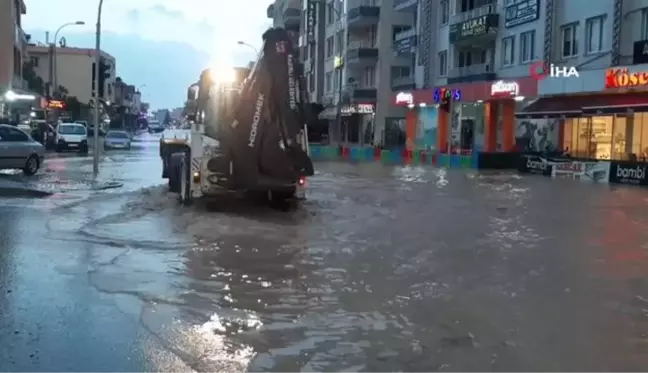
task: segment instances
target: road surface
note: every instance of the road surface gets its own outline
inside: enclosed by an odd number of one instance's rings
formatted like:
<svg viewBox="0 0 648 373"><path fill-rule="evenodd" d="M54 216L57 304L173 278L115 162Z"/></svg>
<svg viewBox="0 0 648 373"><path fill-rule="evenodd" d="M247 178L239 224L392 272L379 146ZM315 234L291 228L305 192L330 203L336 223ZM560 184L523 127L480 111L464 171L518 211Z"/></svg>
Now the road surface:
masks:
<svg viewBox="0 0 648 373"><path fill-rule="evenodd" d="M161 184L155 139L145 136L131 152L114 152L102 161L101 182L122 182L123 188L111 189L94 188L88 181L92 162L72 155L50 159L38 181L60 189L51 197L36 199L4 198L0 210L0 371L339 371L642 370L648 365L648 257L648 193L642 189L583 184L543 178L373 165L318 164L318 174L309 180L309 199L300 210L288 213L240 201L226 201L210 206L180 207Z"/></svg>

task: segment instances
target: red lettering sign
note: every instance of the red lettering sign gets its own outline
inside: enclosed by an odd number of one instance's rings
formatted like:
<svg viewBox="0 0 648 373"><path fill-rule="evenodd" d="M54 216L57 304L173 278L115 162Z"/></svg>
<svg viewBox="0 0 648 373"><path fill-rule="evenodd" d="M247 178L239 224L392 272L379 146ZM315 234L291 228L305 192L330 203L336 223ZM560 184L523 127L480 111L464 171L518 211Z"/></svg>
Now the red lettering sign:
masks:
<svg viewBox="0 0 648 373"><path fill-rule="evenodd" d="M605 83L606 88L622 88L642 86L648 85L648 72L635 72L631 73L628 69L618 69L614 68L606 70Z"/></svg>
<svg viewBox="0 0 648 373"><path fill-rule="evenodd" d="M583 170L582 164L577 162L573 162L569 163L559 163L555 165L557 171L564 171L578 173L582 172Z"/></svg>

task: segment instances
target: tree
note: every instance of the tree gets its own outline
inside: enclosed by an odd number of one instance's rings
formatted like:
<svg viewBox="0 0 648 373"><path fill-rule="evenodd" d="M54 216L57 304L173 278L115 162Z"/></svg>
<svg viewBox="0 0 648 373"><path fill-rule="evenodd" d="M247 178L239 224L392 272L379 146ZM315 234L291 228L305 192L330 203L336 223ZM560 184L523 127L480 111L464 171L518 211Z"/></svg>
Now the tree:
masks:
<svg viewBox="0 0 648 373"><path fill-rule="evenodd" d="M41 77L37 75L33 65L30 61L23 62L23 79L27 82L28 88L31 91L37 93L41 95L45 95L45 89L46 85L44 81Z"/></svg>

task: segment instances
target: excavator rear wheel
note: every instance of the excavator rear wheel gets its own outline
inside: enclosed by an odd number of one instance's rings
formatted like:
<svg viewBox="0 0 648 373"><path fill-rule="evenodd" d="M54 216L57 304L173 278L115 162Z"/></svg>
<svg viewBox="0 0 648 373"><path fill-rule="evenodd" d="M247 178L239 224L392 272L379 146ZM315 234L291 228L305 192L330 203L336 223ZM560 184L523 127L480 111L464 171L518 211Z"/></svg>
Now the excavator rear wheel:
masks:
<svg viewBox="0 0 648 373"><path fill-rule="evenodd" d="M170 159L167 172L168 178L169 191L173 193L180 193L181 185L181 179L180 168L182 160L185 157L184 152L177 152L170 155Z"/></svg>
<svg viewBox="0 0 648 373"><path fill-rule="evenodd" d="M189 154L183 151L178 174L179 176L180 189L179 192L179 202L183 205L187 206L192 204L193 200L191 190L191 168L190 163Z"/></svg>

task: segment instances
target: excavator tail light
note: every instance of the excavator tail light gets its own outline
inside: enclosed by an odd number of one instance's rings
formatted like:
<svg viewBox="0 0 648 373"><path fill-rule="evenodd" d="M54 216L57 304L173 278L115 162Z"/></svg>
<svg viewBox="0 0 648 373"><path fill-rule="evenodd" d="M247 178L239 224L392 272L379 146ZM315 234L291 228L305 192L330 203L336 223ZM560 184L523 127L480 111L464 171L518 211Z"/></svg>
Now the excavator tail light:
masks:
<svg viewBox="0 0 648 373"><path fill-rule="evenodd" d="M306 182L306 178L304 177L300 177L298 181L299 186L305 186Z"/></svg>

